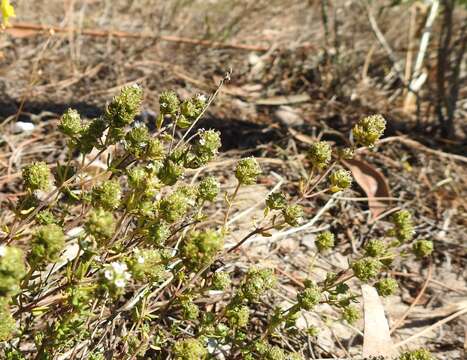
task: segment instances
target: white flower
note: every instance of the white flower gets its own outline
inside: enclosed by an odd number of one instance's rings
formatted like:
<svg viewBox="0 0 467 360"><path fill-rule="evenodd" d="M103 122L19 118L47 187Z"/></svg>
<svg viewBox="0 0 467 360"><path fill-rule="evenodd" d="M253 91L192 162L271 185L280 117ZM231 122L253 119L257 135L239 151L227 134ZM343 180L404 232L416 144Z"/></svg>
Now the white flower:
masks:
<svg viewBox="0 0 467 360"><path fill-rule="evenodd" d="M145 261L144 257L143 256L139 256L137 257L137 261L139 264L143 264Z"/></svg>
<svg viewBox="0 0 467 360"><path fill-rule="evenodd" d="M127 268L126 264L117 262L112 262L111 265L113 269L116 274L123 274L127 269Z"/></svg>
<svg viewBox="0 0 467 360"><path fill-rule="evenodd" d="M6 250L7 250L6 246L2 245L0 245L0 257L2 257L6 255Z"/></svg>
<svg viewBox="0 0 467 360"><path fill-rule="evenodd" d="M207 98L204 94L198 94L197 97L198 100L202 102L206 102Z"/></svg>
<svg viewBox="0 0 467 360"><path fill-rule="evenodd" d="M125 280L123 279L119 279L115 280L115 286L118 288L123 288L125 285Z"/></svg>
<svg viewBox="0 0 467 360"><path fill-rule="evenodd" d="M114 276L113 272L110 270L105 270L104 273L104 277L109 280L112 280Z"/></svg>

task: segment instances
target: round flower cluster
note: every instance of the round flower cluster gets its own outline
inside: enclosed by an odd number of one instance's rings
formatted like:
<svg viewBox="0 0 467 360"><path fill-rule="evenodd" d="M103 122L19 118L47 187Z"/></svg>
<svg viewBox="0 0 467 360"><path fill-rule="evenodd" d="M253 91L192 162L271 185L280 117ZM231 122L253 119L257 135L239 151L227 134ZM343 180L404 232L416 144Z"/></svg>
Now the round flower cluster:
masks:
<svg viewBox="0 0 467 360"><path fill-rule="evenodd" d="M212 260L216 253L222 249L224 245L223 236L218 232L211 230L207 230L203 231L193 231L188 234L181 248L181 255L187 265L193 269L198 269L207 264Z"/></svg>
<svg viewBox="0 0 467 360"><path fill-rule="evenodd" d="M380 273L382 266L381 262L377 259L370 257L366 257L352 263L351 267L356 277L362 281L367 282L372 279L376 277Z"/></svg>
<svg viewBox="0 0 467 360"><path fill-rule="evenodd" d="M276 282L276 279L271 269L259 269L253 268L249 270L244 279L237 294L240 299L244 299L248 301L255 301L259 299L265 292L275 286Z"/></svg>
<svg viewBox="0 0 467 360"><path fill-rule="evenodd" d="M317 249L321 252L332 249L334 247L335 243L335 238L334 234L329 231L325 231L317 235L315 242Z"/></svg>
<svg viewBox="0 0 467 360"><path fill-rule="evenodd" d="M266 199L266 207L272 210L280 210L284 209L287 205L287 201L285 195L281 192L274 192L269 195Z"/></svg>
<svg viewBox="0 0 467 360"><path fill-rule="evenodd" d="M433 242L428 240L419 240L413 243L412 249L417 258L421 258L429 256L433 251L434 249Z"/></svg>
<svg viewBox="0 0 467 360"><path fill-rule="evenodd" d="M242 305L236 305L226 311L226 316L227 318L230 326L233 327L246 327L248 324L250 312L250 310L248 306Z"/></svg>
<svg viewBox="0 0 467 360"><path fill-rule="evenodd" d="M51 174L48 165L44 162L34 162L28 165L23 168L22 173L23 180L26 188L30 191L41 190L45 191L48 190L51 184Z"/></svg>
<svg viewBox="0 0 467 360"><path fill-rule="evenodd" d="M142 88L135 84L124 87L119 95L115 97L107 107L104 116L107 122L118 128L120 128L131 124L136 116L139 112L141 106L143 94Z"/></svg>
<svg viewBox="0 0 467 360"><path fill-rule="evenodd" d="M62 116L58 128L62 133L72 138L77 138L83 129L82 121L80 115L77 110L72 109L68 109Z"/></svg>
<svg viewBox="0 0 467 360"><path fill-rule="evenodd" d="M112 213L101 208L91 210L88 216L85 224L85 228L88 234L92 235L98 243L103 243L107 240L110 239L115 230L116 225L114 217Z"/></svg>
<svg viewBox="0 0 467 360"><path fill-rule="evenodd" d="M361 316L359 309L355 306L352 305L348 305L343 308L342 317L343 320L350 324L354 324Z"/></svg>
<svg viewBox="0 0 467 360"><path fill-rule="evenodd" d="M39 265L57 261L59 256L65 245L65 236L61 227L55 224L49 224L51 225L46 225L39 228L34 235L32 242L32 248L28 259L33 263Z"/></svg>
<svg viewBox="0 0 467 360"><path fill-rule="evenodd" d="M394 228L388 233L393 236L394 236L401 242L405 242L409 241L413 238L414 232L413 224L412 220L412 216L410 212L406 210L401 210L393 214L392 219L393 225L394 223Z"/></svg>
<svg viewBox="0 0 467 360"><path fill-rule="evenodd" d="M331 184L330 191L333 192L337 192L341 191L350 187L352 183L352 177L351 172L343 169L339 169L331 173L331 174L329 178Z"/></svg>
<svg viewBox="0 0 467 360"><path fill-rule="evenodd" d="M235 175L239 183L245 185L251 185L256 183L258 176L260 176L262 172L261 168L258 163L256 159L252 157L241 159L238 163L235 171Z"/></svg>
<svg viewBox="0 0 467 360"><path fill-rule="evenodd" d="M318 304L321 298L321 291L317 284L313 282L308 282L305 289L300 292L297 296L298 305L302 309L310 311Z"/></svg>
<svg viewBox="0 0 467 360"><path fill-rule="evenodd" d="M231 280L229 275L227 272L219 271L214 273L212 280L212 288L215 290L223 290L227 289L230 285L231 284Z"/></svg>
<svg viewBox="0 0 467 360"><path fill-rule="evenodd" d="M23 256L24 257L22 250L12 246L0 245L0 299L3 297L9 297L18 293L20 289L20 282L26 273Z"/></svg>
<svg viewBox="0 0 467 360"><path fill-rule="evenodd" d="M198 185L197 191L198 195L199 198L205 201L212 201L216 198L219 193L220 189L220 185L218 181L215 177L211 176L206 176L208 177L203 178Z"/></svg>
<svg viewBox="0 0 467 360"><path fill-rule="evenodd" d="M282 214L286 223L291 226L297 226L301 223L303 216L303 207L297 204L287 205L283 210L282 208Z"/></svg>
<svg viewBox="0 0 467 360"><path fill-rule="evenodd" d="M365 249L365 255L371 257L381 257L386 253L387 247L385 243L381 240L375 239L371 239L366 245L364 249Z"/></svg>
<svg viewBox="0 0 467 360"><path fill-rule="evenodd" d="M332 155L332 149L330 144L324 141L320 141L312 144L309 149L308 156L313 166L318 169L322 169L326 167L330 163Z"/></svg>
<svg viewBox="0 0 467 360"><path fill-rule="evenodd" d="M143 249L135 248L133 251L133 256L128 260L129 268L131 272L133 278L138 281L155 282L163 280L166 276L166 271L164 263L164 259L159 250L151 249Z"/></svg>
<svg viewBox="0 0 467 360"><path fill-rule="evenodd" d="M122 291L131 277L126 264L118 262L113 262L104 266L101 272L101 278L105 287L109 290L114 293L118 293Z"/></svg>
<svg viewBox="0 0 467 360"><path fill-rule="evenodd" d="M113 210L119 207L121 198L122 191L119 182L116 180L108 180L103 182L98 186L94 187L91 194L93 206L97 207L101 207L106 210Z"/></svg>
<svg viewBox="0 0 467 360"><path fill-rule="evenodd" d="M205 348L200 340L194 338L185 339L179 340L175 343L172 349L174 358L176 360L202 360L207 358L208 353L206 348Z"/></svg>
<svg viewBox="0 0 467 360"><path fill-rule="evenodd" d="M356 143L370 148L374 147L375 144L383 134L385 130L386 126L386 120L380 115L372 115L362 119L353 127L352 132L353 137Z"/></svg>
<svg viewBox="0 0 467 360"><path fill-rule="evenodd" d="M385 297L393 294L397 291L398 287L398 284L396 280L392 278L387 278L379 280L375 285L375 289L376 288L379 295Z"/></svg>
<svg viewBox="0 0 467 360"><path fill-rule="evenodd" d="M409 351L402 353L398 359L399 360L435 360L435 359L428 350L424 349L416 349L418 350Z"/></svg>

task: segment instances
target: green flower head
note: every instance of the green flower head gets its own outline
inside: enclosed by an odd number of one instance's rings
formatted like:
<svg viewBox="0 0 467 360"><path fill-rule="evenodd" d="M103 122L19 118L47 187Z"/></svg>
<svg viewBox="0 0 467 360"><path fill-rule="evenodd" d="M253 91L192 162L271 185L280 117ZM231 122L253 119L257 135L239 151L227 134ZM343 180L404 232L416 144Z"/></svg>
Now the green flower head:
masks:
<svg viewBox="0 0 467 360"><path fill-rule="evenodd" d="M100 278L102 286L113 294L117 295L123 293L127 282L131 279L131 275L128 271L128 266L124 263L117 262L113 262L104 266L100 273Z"/></svg>
<svg viewBox="0 0 467 360"><path fill-rule="evenodd" d="M249 270L245 277L239 290L239 294L240 298L245 299L249 301L255 301L259 299L265 292L274 287L276 283L276 279L271 269L258 269L254 268Z"/></svg>
<svg viewBox="0 0 467 360"><path fill-rule="evenodd" d="M147 249L141 249L135 248L133 251L133 255L129 262L129 267L132 277L140 281L148 281L155 282L160 281L165 278L166 273L161 254L159 250Z"/></svg>
<svg viewBox="0 0 467 360"><path fill-rule="evenodd" d="M208 354L207 349L203 345L200 340L196 339L184 339L182 340L178 340L174 345L172 349L173 355L175 360L202 360L207 358Z"/></svg>
<svg viewBox="0 0 467 360"><path fill-rule="evenodd" d="M192 298L188 296L184 296L180 301L182 312L183 318L186 320L194 320L198 319L200 311L198 306L193 302Z"/></svg>
<svg viewBox="0 0 467 360"><path fill-rule="evenodd" d="M169 226L164 222L162 221L157 221L149 226L148 233L148 237L151 243L152 243L158 246L163 245L170 235L171 234Z"/></svg>
<svg viewBox="0 0 467 360"><path fill-rule="evenodd" d="M11 313L8 302L7 298L0 297L0 343L9 340L13 335L16 329L16 323Z"/></svg>
<svg viewBox="0 0 467 360"><path fill-rule="evenodd" d="M171 194L159 202L159 213L162 219L169 223L173 223L181 219L187 213L189 205L189 200L184 193L176 191Z"/></svg>
<svg viewBox="0 0 467 360"><path fill-rule="evenodd" d="M342 317L343 320L350 324L354 324L361 316L360 311L357 307L352 305L349 305L343 308Z"/></svg>
<svg viewBox="0 0 467 360"><path fill-rule="evenodd" d="M188 126L199 117L203 110L205 106L206 101L205 96L201 95L196 96L191 98L183 101L180 107L181 115L186 121L186 123Z"/></svg>
<svg viewBox="0 0 467 360"><path fill-rule="evenodd" d="M341 191L350 187L352 183L352 177L351 172L343 169L339 169L331 173L331 174L329 178L331 185L331 189L329 189L333 192L337 192Z"/></svg>
<svg viewBox="0 0 467 360"><path fill-rule="evenodd" d="M212 280L212 288L215 290L223 290L227 289L230 285L231 284L231 280L229 275L227 272L219 271L214 273Z"/></svg>
<svg viewBox="0 0 467 360"><path fill-rule="evenodd" d="M101 208L93 210L88 214L85 226L86 231L91 235L99 242L101 242L110 239L115 230L116 225L114 217L112 213Z"/></svg>
<svg viewBox="0 0 467 360"><path fill-rule="evenodd" d="M113 98L112 102L108 105L104 116L108 124L111 124L118 128L124 127L131 124L138 113L139 113L143 96L142 88L136 84L123 87L119 95Z"/></svg>
<svg viewBox="0 0 467 360"><path fill-rule="evenodd" d="M26 271L24 263L24 256L21 249L11 246L0 245L0 298L15 295L19 292L21 279L26 275Z"/></svg>
<svg viewBox="0 0 467 360"><path fill-rule="evenodd" d="M30 255L31 261L36 264L48 263L57 261L59 256L65 245L65 236L61 227L55 224L51 224L49 225L41 226L35 233L32 243L32 247Z"/></svg>
<svg viewBox="0 0 467 360"><path fill-rule="evenodd" d="M301 291L297 296L298 305L299 305L301 309L307 310L309 311L313 309L319 302L321 298L321 292L319 288L316 283L309 282L304 290Z"/></svg>
<svg viewBox="0 0 467 360"><path fill-rule="evenodd" d="M295 204L294 204L286 206L282 211L282 214L286 223L291 226L297 226L301 223L303 216L303 207L299 205Z"/></svg>
<svg viewBox="0 0 467 360"><path fill-rule="evenodd" d="M390 235L394 235L400 242L405 242L410 241L413 237L414 233L414 229L412 220L412 216L410 212L406 210L401 210L392 215L392 221L395 227L390 231Z"/></svg>
<svg viewBox="0 0 467 360"><path fill-rule="evenodd" d="M223 237L220 233L213 230L207 230L203 231L191 231L188 235L181 249L181 255L185 262L190 268L197 269L207 264L212 260L216 253L222 249L224 245Z"/></svg>
<svg viewBox="0 0 467 360"><path fill-rule="evenodd" d="M109 180L102 182L99 186L92 188L92 202L93 206L100 207L106 210L113 210L117 208L120 204L121 196L121 188L119 182L116 180Z"/></svg>
<svg viewBox="0 0 467 360"><path fill-rule="evenodd" d="M136 158L140 158L146 154L147 149L150 137L148 129L143 125L133 127L126 135L125 138L125 149Z"/></svg>
<svg viewBox="0 0 467 360"><path fill-rule="evenodd" d="M250 157L239 160L235 171L235 175L240 184L246 185L250 185L255 184L259 175L261 175L262 171L257 161L254 157Z"/></svg>
<svg viewBox="0 0 467 360"><path fill-rule="evenodd" d="M59 123L58 128L62 133L68 136L73 137L77 137L81 132L83 128L81 120L80 115L77 110L72 109L68 109L62 116Z"/></svg>
<svg viewBox="0 0 467 360"><path fill-rule="evenodd" d="M248 306L242 305L237 305L227 310L226 315L227 318L230 326L233 327L237 327L241 328L247 326L249 321L249 316L250 310Z"/></svg>
<svg viewBox="0 0 467 360"><path fill-rule="evenodd" d="M198 137L194 145L192 150L193 154L190 160L187 165L191 168L197 168L205 165L215 157L218 153L221 143L220 133L215 130L198 130Z"/></svg>
<svg viewBox="0 0 467 360"><path fill-rule="evenodd" d="M385 130L386 126L386 120L380 115L372 115L362 119L353 127L352 132L354 139L356 143L370 148L374 146L375 144L383 134Z"/></svg>
<svg viewBox="0 0 467 360"><path fill-rule="evenodd" d="M284 209L287 205L287 201L285 196L284 193L280 192L274 192L269 195L266 199L266 205L269 209L276 210L280 210Z"/></svg>
<svg viewBox="0 0 467 360"><path fill-rule="evenodd" d="M160 109L161 114L166 115L173 115L177 113L179 109L180 105L180 101L177 95L174 91L168 90L167 91L163 91L160 95L159 99Z"/></svg>
<svg viewBox="0 0 467 360"><path fill-rule="evenodd" d="M433 242L428 240L418 240L413 244L412 249L417 258L421 258L429 256L433 251L434 249Z"/></svg>
<svg viewBox="0 0 467 360"><path fill-rule="evenodd" d="M212 201L216 198L219 193L220 189L220 185L217 179L216 178L212 176L208 176L208 177L203 178L199 184L197 190L198 197L203 200L208 201Z"/></svg>
<svg viewBox="0 0 467 360"><path fill-rule="evenodd" d="M379 280L375 285L375 289L376 288L379 295L385 297L393 294L397 291L398 287L398 284L396 280L392 278L387 278Z"/></svg>
<svg viewBox="0 0 467 360"><path fill-rule="evenodd" d="M317 249L321 252L332 249L334 247L335 243L335 238L334 234L329 231L325 231L317 235L315 242Z"/></svg>
<svg viewBox="0 0 467 360"><path fill-rule="evenodd" d="M26 188L31 191L40 190L44 191L48 190L51 184L51 174L48 165L44 162L34 162L28 165L23 168L22 173L23 180Z"/></svg>
<svg viewBox="0 0 467 360"><path fill-rule="evenodd" d="M357 278L364 282L368 282L370 280L374 278L380 273L382 265L380 261L374 258L370 257L366 257L361 259L354 262L351 266L354 273Z"/></svg>
<svg viewBox="0 0 467 360"><path fill-rule="evenodd" d="M158 139L154 139L150 138L147 142L145 157L150 160L161 160L164 158L165 150L163 144Z"/></svg>
<svg viewBox="0 0 467 360"><path fill-rule="evenodd" d="M403 353L398 359L399 360L435 360L435 359L428 350L424 349L417 349L419 350L408 351Z"/></svg>
<svg viewBox="0 0 467 360"><path fill-rule="evenodd" d="M312 144L309 149L308 156L313 166L318 169L322 169L326 167L330 163L332 154L332 149L329 143L323 141L319 141Z"/></svg>
<svg viewBox="0 0 467 360"><path fill-rule="evenodd" d="M160 181L164 184L169 186L173 185L183 176L184 170L183 166L175 162L170 159L166 159L163 164L157 175Z"/></svg>
<svg viewBox="0 0 467 360"><path fill-rule="evenodd" d="M387 248L386 244L381 240L373 239L369 241L365 247L365 255L371 257L379 257L383 256L386 252Z"/></svg>

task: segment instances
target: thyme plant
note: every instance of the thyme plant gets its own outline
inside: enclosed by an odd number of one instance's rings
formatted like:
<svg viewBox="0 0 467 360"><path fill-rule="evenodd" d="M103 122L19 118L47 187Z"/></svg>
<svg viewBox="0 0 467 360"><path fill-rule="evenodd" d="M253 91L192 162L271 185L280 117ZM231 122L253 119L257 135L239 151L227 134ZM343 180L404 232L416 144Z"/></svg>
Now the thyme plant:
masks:
<svg viewBox="0 0 467 360"><path fill-rule="evenodd" d="M229 221L239 189L257 183L259 178L265 176L257 159L250 157L240 159L233 170L236 183L234 191L225 191L206 165L218 156L221 145L220 133L211 129L192 132L211 100L199 95L182 100L172 91L161 92L159 114L154 132L135 120L140 110L143 92L139 85L126 86L107 105L102 116L91 120L83 120L76 110L70 109L61 118L58 129L67 139L70 158L52 171L46 163L38 161L25 166L22 173L25 195L15 206L16 218L10 226L4 226L6 234L0 243L0 351L6 359L53 359L59 356L92 359L116 358L125 359L145 358L186 360L219 358L240 359L303 359L306 355L302 349L280 346L277 335L284 334L302 339L317 333L315 327L302 332L294 324L302 312L314 311L319 304L326 303L338 311L345 322L353 323L361 316L355 304L359 299L348 283L353 278L375 285L381 297L397 292L397 281L387 275L397 257L407 256L410 250L419 258L429 256L434 247L430 241L420 240L412 243L414 228L410 212L403 209L392 216L393 227L384 237L368 241L360 257L350 259L349 267L339 273L328 273L324 280L308 278L290 308L266 308L263 301L278 284L275 269L259 266L245 270L224 266L235 257L234 252L253 236L270 236L271 232L299 226L306 221L303 206L315 194L343 192L353 184L351 174L339 166L340 158L351 158L358 146L373 147L385 130L385 119L378 114L360 120L353 129L354 148L337 149L323 141L316 142L309 149L306 164L310 175L301 182L295 199L280 191L271 193L265 200L264 218L242 239L232 245L233 231ZM316 237L316 247L321 257L335 247L335 234L327 230ZM107 154L106 170L92 175L87 171L93 162ZM215 203L224 213L218 223L208 216ZM197 181L189 181L188 175L193 169L203 174ZM405 355L404 359L426 359L421 355ZM257 309L267 310L267 315L259 318ZM74 160L77 153L89 162Z"/></svg>

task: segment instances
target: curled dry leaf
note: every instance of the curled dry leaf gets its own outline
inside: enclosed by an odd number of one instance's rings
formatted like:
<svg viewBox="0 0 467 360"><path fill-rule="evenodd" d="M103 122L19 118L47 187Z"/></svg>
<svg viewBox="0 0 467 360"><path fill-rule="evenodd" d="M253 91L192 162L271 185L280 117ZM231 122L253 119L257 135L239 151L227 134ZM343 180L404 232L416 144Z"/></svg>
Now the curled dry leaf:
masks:
<svg viewBox="0 0 467 360"><path fill-rule="evenodd" d="M391 196L389 186L386 179L382 173L370 164L364 161L356 159L352 159L350 160L341 160L342 164L350 170L355 180L365 193L368 199L368 203L373 219L375 219L383 212L387 209L390 204L387 200ZM379 198L387 198L384 200L379 200Z"/></svg>

